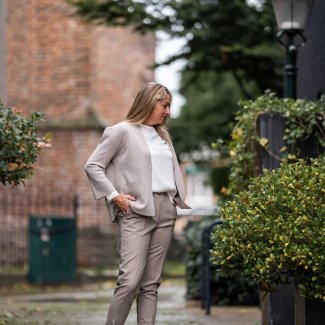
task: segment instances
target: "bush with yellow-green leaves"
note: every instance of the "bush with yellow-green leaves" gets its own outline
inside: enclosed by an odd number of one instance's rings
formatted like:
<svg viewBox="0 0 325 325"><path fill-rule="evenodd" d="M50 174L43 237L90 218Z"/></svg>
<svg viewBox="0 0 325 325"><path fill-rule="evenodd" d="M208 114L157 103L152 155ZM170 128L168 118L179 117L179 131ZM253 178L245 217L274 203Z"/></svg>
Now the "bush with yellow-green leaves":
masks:
<svg viewBox="0 0 325 325"><path fill-rule="evenodd" d="M42 137L38 137L36 133L36 123L41 120L43 114L38 112L32 113L29 118L25 118L21 112L15 108L5 107L0 99L0 181L5 185L17 186L19 184L24 182L24 179L29 178L33 173L34 164L40 152L43 148L50 147L49 139L49 135Z"/></svg>
<svg viewBox="0 0 325 325"><path fill-rule="evenodd" d="M264 170L262 176L253 179L247 190L241 192L231 201L226 202L223 208L222 217L224 221L223 227L218 227L213 234L214 245L212 251L212 261L219 266L222 271L228 275L232 275L243 272L246 278L255 280L264 291L274 291L276 285L285 285L293 281L297 287L301 295L325 301L325 157L316 159L312 159L309 165L303 159L293 164L282 164L280 168L272 171Z"/></svg>

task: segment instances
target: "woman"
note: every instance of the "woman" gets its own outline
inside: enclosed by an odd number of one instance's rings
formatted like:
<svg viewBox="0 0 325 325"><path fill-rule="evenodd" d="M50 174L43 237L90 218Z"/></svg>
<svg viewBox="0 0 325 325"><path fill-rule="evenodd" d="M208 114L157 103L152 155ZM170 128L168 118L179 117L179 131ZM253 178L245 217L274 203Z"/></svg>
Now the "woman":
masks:
<svg viewBox="0 0 325 325"><path fill-rule="evenodd" d="M164 126L170 114L171 94L167 88L155 82L149 82L142 87L137 95L125 121L111 127L106 128L98 145L87 162L85 168L92 189L96 199L104 198L111 218L113 222L119 222L120 230L120 256L119 275L116 288L109 308L106 325L120 325L124 324L134 299L137 298L137 314L138 324L145 325L154 324L157 304L157 291L160 284L163 265L171 240L176 217L176 205L182 208L189 208L184 201L184 189L180 170L168 131Z"/></svg>

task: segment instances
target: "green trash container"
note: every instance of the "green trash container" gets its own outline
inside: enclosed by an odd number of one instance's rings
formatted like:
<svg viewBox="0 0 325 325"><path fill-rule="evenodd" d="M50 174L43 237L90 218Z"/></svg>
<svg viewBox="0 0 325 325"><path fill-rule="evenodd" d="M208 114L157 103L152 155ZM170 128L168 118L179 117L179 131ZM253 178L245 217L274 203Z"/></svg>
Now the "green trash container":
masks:
<svg viewBox="0 0 325 325"><path fill-rule="evenodd" d="M28 281L32 283L58 283L75 281L76 275L76 219L72 217L50 216L30 216L29 221L29 264Z"/></svg>

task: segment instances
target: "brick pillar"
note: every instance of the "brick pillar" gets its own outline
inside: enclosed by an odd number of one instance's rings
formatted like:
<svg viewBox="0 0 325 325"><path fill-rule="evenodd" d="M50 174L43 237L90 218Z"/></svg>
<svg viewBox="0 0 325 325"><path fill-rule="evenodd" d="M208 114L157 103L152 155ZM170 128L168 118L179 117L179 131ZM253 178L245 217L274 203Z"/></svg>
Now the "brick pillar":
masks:
<svg viewBox="0 0 325 325"><path fill-rule="evenodd" d="M5 62L6 44L6 33L5 35L6 27L6 12L7 7L6 0L2 0L4 1L0 1L0 54L0 97L5 104L6 100L6 66Z"/></svg>

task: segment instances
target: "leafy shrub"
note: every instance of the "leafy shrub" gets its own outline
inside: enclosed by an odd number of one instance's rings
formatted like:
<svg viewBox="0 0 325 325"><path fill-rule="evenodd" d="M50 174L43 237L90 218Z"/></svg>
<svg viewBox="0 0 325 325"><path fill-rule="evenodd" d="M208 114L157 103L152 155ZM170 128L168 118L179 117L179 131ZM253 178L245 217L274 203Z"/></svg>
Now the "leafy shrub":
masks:
<svg viewBox="0 0 325 325"><path fill-rule="evenodd" d="M243 100L238 103L239 107L235 117L236 121L231 134L231 140L226 145L221 139L212 145L213 148L218 149L230 160L230 165L229 184L227 189L223 189L223 193L229 195L233 195L238 193L249 185L250 178L255 176L260 172L259 167L256 161L257 148L263 148L268 151L273 155L277 154L269 151L268 146L268 140L259 136L256 126L256 122L259 115L266 112L280 113L285 119L286 128L284 138L286 145L281 151L281 157L282 161L288 160L294 163L299 155L299 146L296 145L300 140L304 140L313 135L316 140L316 144L321 147L325 147L325 117L324 113L325 109L325 96L318 101L311 101L299 99L279 98L272 92L266 90L265 94L254 100Z"/></svg>
<svg viewBox="0 0 325 325"><path fill-rule="evenodd" d="M282 164L280 168L272 171L264 170L263 175L252 180L247 191L242 191L233 200L226 203L223 209L224 226L216 229L213 235L214 245L212 251L212 261L218 265L225 274L232 275L244 272L246 277L257 282L262 289L268 291L274 290L276 285L285 285L294 280L301 294L308 297L325 300L325 191L325 158L311 159L311 164L307 165L303 160L293 164Z"/></svg>
<svg viewBox="0 0 325 325"><path fill-rule="evenodd" d="M202 270L202 235L204 228L210 225L212 221L216 220L216 216L204 217L201 221L190 223L185 232L186 264L187 299L200 299L203 273ZM212 265L211 268L211 290L212 302L216 304L237 305L241 304L252 305L258 304L257 286L253 281L244 279L244 276L237 276L230 279L220 272L218 272L216 267Z"/></svg>
<svg viewBox="0 0 325 325"><path fill-rule="evenodd" d="M48 143L48 136L40 139L36 134L36 122L41 119L42 113L35 112L30 115L30 118L25 119L19 110L5 107L0 101L0 176L0 181L5 185L17 186L19 183L23 183L23 180L29 177L33 174L33 164L36 160L42 148L50 146Z"/></svg>

